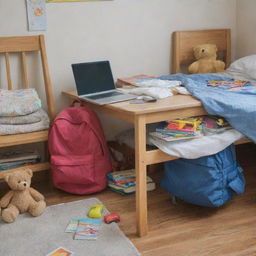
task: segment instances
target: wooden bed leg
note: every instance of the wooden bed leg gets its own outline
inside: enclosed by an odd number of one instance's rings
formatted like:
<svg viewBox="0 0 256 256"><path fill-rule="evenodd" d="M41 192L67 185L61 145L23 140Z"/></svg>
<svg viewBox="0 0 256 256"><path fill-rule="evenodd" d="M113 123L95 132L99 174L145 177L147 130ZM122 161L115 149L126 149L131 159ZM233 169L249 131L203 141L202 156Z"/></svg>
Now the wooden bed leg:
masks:
<svg viewBox="0 0 256 256"><path fill-rule="evenodd" d="M145 158L146 152L146 128L145 117L138 115L135 120L135 157L136 179L136 213L137 229L137 233L140 237L145 235L148 233L147 216L147 185L146 176L147 178Z"/></svg>

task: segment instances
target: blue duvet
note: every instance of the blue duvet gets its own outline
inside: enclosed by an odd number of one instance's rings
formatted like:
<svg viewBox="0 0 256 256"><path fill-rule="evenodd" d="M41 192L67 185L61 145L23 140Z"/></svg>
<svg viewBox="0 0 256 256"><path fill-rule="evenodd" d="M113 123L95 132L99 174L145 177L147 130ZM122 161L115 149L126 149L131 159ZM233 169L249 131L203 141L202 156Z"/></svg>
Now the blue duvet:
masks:
<svg viewBox="0 0 256 256"><path fill-rule="evenodd" d="M159 77L162 79L167 80L178 80L182 81L182 83L194 97L198 98L202 103L205 109L209 114L222 116L236 129L255 142L256 142L256 86L248 86L236 91L230 91L225 88L221 87L211 87L207 85L209 81L215 80L222 81L232 80L226 77L221 77L216 75L202 74L189 75L179 74L171 75Z"/></svg>

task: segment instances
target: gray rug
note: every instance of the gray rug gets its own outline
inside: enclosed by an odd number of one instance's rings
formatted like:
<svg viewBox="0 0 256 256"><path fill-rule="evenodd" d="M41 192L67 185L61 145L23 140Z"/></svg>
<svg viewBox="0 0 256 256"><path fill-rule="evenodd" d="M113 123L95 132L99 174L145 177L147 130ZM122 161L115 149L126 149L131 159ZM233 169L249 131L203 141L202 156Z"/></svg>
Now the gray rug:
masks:
<svg viewBox="0 0 256 256"><path fill-rule="evenodd" d="M116 223L106 224L103 221L100 231L99 236L96 241L80 240L73 240L73 233L65 233L64 231L71 218L84 218L92 205L101 203L98 199L94 198L51 206L47 207L45 212L40 216L35 218L26 213L19 216L15 222L11 224L7 224L0 221L0 256L44 256L58 247L64 247L74 252L76 256L136 256L140 254L132 243L119 228ZM105 213L109 212L105 209Z"/></svg>

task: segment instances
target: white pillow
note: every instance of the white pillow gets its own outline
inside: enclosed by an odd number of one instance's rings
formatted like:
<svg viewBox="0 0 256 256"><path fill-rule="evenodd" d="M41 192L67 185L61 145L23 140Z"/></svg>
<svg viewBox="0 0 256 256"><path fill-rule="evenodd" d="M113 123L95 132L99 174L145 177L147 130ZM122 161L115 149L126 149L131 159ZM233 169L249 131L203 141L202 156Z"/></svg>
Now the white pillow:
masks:
<svg viewBox="0 0 256 256"><path fill-rule="evenodd" d="M226 71L229 72L239 73L244 75L244 77L248 77L248 79L251 79L256 80L256 55L251 55L239 59L233 62L230 66Z"/></svg>

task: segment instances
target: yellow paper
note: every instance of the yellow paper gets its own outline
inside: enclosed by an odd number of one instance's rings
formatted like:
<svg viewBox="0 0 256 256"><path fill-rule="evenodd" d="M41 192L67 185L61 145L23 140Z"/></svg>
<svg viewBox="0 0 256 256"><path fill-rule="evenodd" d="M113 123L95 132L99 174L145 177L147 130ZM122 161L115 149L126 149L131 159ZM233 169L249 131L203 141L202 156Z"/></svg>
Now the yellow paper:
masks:
<svg viewBox="0 0 256 256"><path fill-rule="evenodd" d="M95 1L113 1L111 0L47 0L46 2L50 3L53 2L80 2Z"/></svg>

